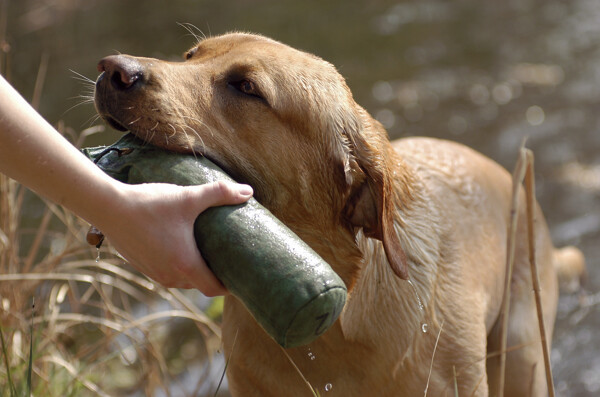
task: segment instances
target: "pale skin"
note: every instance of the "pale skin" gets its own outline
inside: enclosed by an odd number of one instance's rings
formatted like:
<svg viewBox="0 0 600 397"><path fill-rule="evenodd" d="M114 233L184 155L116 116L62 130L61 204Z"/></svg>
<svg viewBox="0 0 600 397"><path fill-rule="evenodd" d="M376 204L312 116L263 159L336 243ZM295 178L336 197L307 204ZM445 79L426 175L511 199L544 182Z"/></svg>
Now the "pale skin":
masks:
<svg viewBox="0 0 600 397"><path fill-rule="evenodd" d="M197 215L209 207L214 206L244 203L254 194L250 186L231 183L216 183L199 186L183 187L167 184L126 185L110 178L85 157L31 107L4 78L0 75L0 172L14 179L52 201L70 210L102 231L117 250L137 269L166 287L195 288L208 296L222 295L228 292L207 267L196 246L193 234L193 224Z"/></svg>

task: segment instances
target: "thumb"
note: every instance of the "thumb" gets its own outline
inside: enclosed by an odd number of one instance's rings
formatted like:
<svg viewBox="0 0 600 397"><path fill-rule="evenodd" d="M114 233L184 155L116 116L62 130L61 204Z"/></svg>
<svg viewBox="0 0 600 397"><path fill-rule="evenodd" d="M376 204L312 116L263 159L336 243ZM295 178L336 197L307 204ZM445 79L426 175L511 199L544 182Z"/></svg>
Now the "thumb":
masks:
<svg viewBox="0 0 600 397"><path fill-rule="evenodd" d="M248 185L225 181L219 181L195 187L195 192L189 198L194 201L196 210L200 213L210 207L216 206L240 204L245 202L253 195L253 191L252 187Z"/></svg>

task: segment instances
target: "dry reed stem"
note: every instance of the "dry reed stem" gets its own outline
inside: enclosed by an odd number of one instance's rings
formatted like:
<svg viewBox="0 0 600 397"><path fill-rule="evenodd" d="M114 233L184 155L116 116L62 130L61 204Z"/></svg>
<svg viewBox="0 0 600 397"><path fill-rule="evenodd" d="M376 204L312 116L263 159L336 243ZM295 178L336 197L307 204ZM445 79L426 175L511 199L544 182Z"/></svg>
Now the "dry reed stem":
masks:
<svg viewBox="0 0 600 397"><path fill-rule="evenodd" d="M35 236L34 240L27 256L24 263L22 272L27 273L30 271L34 261L39 251L41 243L43 239L47 232L50 221L52 217L52 213L49 208L46 208L43 216L41 220Z"/></svg>
<svg viewBox="0 0 600 397"><path fill-rule="evenodd" d="M525 149L527 164L527 171L525 175L525 184L527 204L527 219L528 233L529 259L531 270L531 274L535 300L543 354L549 397L554 397L555 393L553 382L552 371L549 350L543 315L543 311L540 293L539 277L537 268L535 242L535 192L534 169L534 156L531 150Z"/></svg>
<svg viewBox="0 0 600 397"><path fill-rule="evenodd" d="M310 391L315 397L319 396L319 394L318 393L307 379L291 357L283 347L280 347L281 350L287 358L299 375Z"/></svg>
<svg viewBox="0 0 600 397"><path fill-rule="evenodd" d="M499 350L495 352L489 353L482 357L469 363L461 368L456 372L456 376L458 377L462 375L462 373L478 363L489 359L494 357L498 357L502 354ZM507 348L506 353L509 353L523 348L530 345L534 344L534 342L512 346ZM453 379L449 379L446 384L442 390L442 392L446 392L446 390L450 387L453 382Z"/></svg>
<svg viewBox="0 0 600 397"><path fill-rule="evenodd" d="M125 326L118 322L109 320L102 317L78 314L76 313L63 313L49 316L47 315L34 317L34 324L38 324L43 323L54 318L59 318L63 321L68 322L68 326L86 322L100 324L121 332L125 332L131 329L162 318L185 318L193 320L196 322L206 322L210 330L216 329L216 325L212 324L209 318L205 315L177 290L174 296L179 302L184 302L186 306L186 310L174 310L164 311L147 315L131 321ZM103 274L82 274L60 273L31 273L29 274L0 274L0 281L12 281L29 280L46 281L50 280L69 281L77 281L91 284L95 287L96 291L102 295L99 285L106 285L114 287L139 300L143 300L145 297L129 284L124 282L118 278ZM110 302L108 297L104 296L104 303L106 308L117 317L127 317L120 314L120 311L115 310Z"/></svg>
<svg viewBox="0 0 600 397"><path fill-rule="evenodd" d="M6 42L6 35L8 24L8 0L0 0L0 73L6 76L10 75L8 70L9 62L7 61L10 48Z"/></svg>
<svg viewBox="0 0 600 397"><path fill-rule="evenodd" d="M470 396L471 397L475 397L476 393L484 379L486 379L486 374L485 374L481 376L473 391Z"/></svg>
<svg viewBox="0 0 600 397"><path fill-rule="evenodd" d="M210 331L220 339L221 337L221 330L219 326L218 326L200 310L186 297L177 289L170 289L172 296L187 310L192 314L196 324L202 324L206 326ZM207 337L205 330L200 329Z"/></svg>
<svg viewBox="0 0 600 397"><path fill-rule="evenodd" d="M213 397L216 397L221 387L223 381L225 377L228 366L231 361L232 356L236 346L239 330L239 327L236 331L232 345L231 350L227 359L225 363L225 368L224 366L223 372L220 378Z"/></svg>
<svg viewBox="0 0 600 397"><path fill-rule="evenodd" d="M513 173L513 184L511 208L507 248L507 259L504 297L501 314L502 320L502 326L500 334L500 360L499 371L498 396L504 396L505 371L507 346L508 315L510 307L510 290L514 261L516 238L517 219L519 210L519 194L524 181L525 185L529 259L531 270L533 287L545 367L549 397L555 396L552 374L547 337L543 317L543 313L535 252L535 198L534 175L534 157L532 151L525 148L525 142L523 142L519 151L519 157Z"/></svg>
<svg viewBox="0 0 600 397"><path fill-rule="evenodd" d="M24 390L28 361L31 357L30 368L34 375L34 389L48 396L73 395L82 387L90 394L106 396L123 390L111 382L112 372L126 370L132 374L127 387L145 390L149 395L161 389L169 395L171 381L167 354L176 354L179 360L179 346L165 350L163 339L168 341L172 331L153 333L173 318L192 320L205 341L220 335L220 330L194 303L179 291L166 289L145 278L112 263L85 258L94 257L95 251L88 247L83 238L86 225L71 213L50 202L34 200L33 206L43 205L40 217L32 230L23 229L23 214L28 222L34 219L24 211L30 209L29 190L4 175L0 175L0 330L8 345L5 363L0 363L0 394L14 380L18 393ZM9 46L3 47L7 26L6 13L0 12L0 70L9 81ZM33 107L39 107L49 60L47 55L42 55L33 95ZM72 135L72 140L80 147L86 137L104 130L104 126L94 126L77 135L74 130L59 124L60 133ZM156 303L164 306L159 313L135 314L136 308ZM137 353L136 360L126 367L118 360L129 347ZM30 308L31 296L43 304L33 316ZM0 0L0 10L6 10L8 2ZM3 376L11 371L11 380ZM110 376L99 377L100 372ZM28 349L35 347L33 354Z"/></svg>
<svg viewBox="0 0 600 397"><path fill-rule="evenodd" d="M43 88L47 73L49 60L49 54L46 52L44 52L41 58L36 79L32 98L31 105L35 110L39 109Z"/></svg>
<svg viewBox="0 0 600 397"><path fill-rule="evenodd" d="M102 386L110 377L94 382L89 378L119 364L120 351L115 349L115 340L120 334L129 339L132 347L137 350L137 362L129 372L140 374L132 379L138 386L145 385L148 393L163 389L169 393L169 369L161 340L151 337L151 331L169 319L180 318L191 319L206 340L219 334L219 329L195 304L179 291L166 289L145 278L107 261L81 260L76 258L92 253L82 238L85 225L68 212L55 205L42 201L46 206L40 227L31 235L32 241L25 256L19 256L21 236L28 235L19 226L24 188L8 178L0 176L0 199L2 218L0 222L0 295L3 307L1 323L11 349L9 353L10 363L18 374L15 381L22 382L20 366L30 355L22 344L13 341L35 337L31 331L25 303L33 296L48 305L33 320L36 342L32 368L38 385L46 389L58 383L58 388L84 387L97 395L103 395ZM74 351L61 343L62 334L68 338L81 333L75 328L85 324L95 325L102 336L82 345ZM136 318L132 305L147 304L157 301L167 303L171 309ZM58 232L47 227L55 219L59 220L66 230ZM49 250L48 241L60 240L62 247L56 252ZM64 371L59 380L53 375L60 366ZM71 301L68 306L62 305L66 297ZM0 381L0 388L6 386L5 379Z"/></svg>
<svg viewBox="0 0 600 397"><path fill-rule="evenodd" d="M510 307L511 283L514 263L518 210L519 210L519 194L522 182L525 175L526 157L523 150L524 142L519 153L519 157L513 173L512 182L512 196L510 216L507 243L506 273L505 278L505 287L501 313L500 350L499 379L497 396L504 396L505 370L507 345L508 315Z"/></svg>
<svg viewBox="0 0 600 397"><path fill-rule="evenodd" d="M110 395L104 392L99 386L88 380L81 377L78 371L75 366L62 358L55 355L50 355L52 356L42 358L42 361L49 362L56 364L65 369L72 376L76 379L85 387L89 390L93 392L97 395L101 397L110 397Z"/></svg>
<svg viewBox="0 0 600 397"><path fill-rule="evenodd" d="M429 372L424 393L424 397L427 397L428 389L432 372L435 354L437 350L438 345L443 328L444 324L444 321L442 321L436 340L433 351L430 365Z"/></svg>

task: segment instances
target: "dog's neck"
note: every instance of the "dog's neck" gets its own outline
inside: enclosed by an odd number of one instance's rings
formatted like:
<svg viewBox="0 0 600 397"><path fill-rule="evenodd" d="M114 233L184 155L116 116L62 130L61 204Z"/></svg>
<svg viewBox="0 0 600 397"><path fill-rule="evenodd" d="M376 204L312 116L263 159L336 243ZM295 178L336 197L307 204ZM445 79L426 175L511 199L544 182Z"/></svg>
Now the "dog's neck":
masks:
<svg viewBox="0 0 600 397"><path fill-rule="evenodd" d="M432 293L435 289L436 281L433 276L438 272L432 269L439 265L441 240L439 234L437 206L432 202L425 186L417 177L412 178L411 194L413 199L409 206L397 202L397 208L395 228L408 258L410 281L403 280L396 276L389 265L381 241L365 237L361 232L357 236L357 242L362 252L364 260L360 273L341 317L341 327L345 338L363 343L376 343L380 341L395 340L394 347L398 349L397 358L409 354L409 347L417 337L425 332L432 332L431 322L435 311ZM411 329L412 333L399 334L394 330ZM398 316L389 316L389 310L402 314ZM358 324L371 324L371 327L355 326ZM390 344L384 343L386 349Z"/></svg>

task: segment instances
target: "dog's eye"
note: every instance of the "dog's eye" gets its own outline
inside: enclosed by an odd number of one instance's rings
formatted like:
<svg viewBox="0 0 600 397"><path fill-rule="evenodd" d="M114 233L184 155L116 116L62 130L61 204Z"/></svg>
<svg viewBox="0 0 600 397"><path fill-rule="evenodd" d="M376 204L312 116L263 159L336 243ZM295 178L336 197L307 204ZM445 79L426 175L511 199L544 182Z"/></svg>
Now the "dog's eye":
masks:
<svg viewBox="0 0 600 397"><path fill-rule="evenodd" d="M191 59L197 51L199 49L196 47L188 51L184 54L184 58L187 60Z"/></svg>
<svg viewBox="0 0 600 397"><path fill-rule="evenodd" d="M248 80L245 80L239 83L239 90L244 93L250 95L255 94L255 87L254 83Z"/></svg>
<svg viewBox="0 0 600 397"><path fill-rule="evenodd" d="M255 83L249 80L245 79L235 82L231 82L228 84L237 90L247 95L259 97L261 97L260 94L257 89Z"/></svg>

